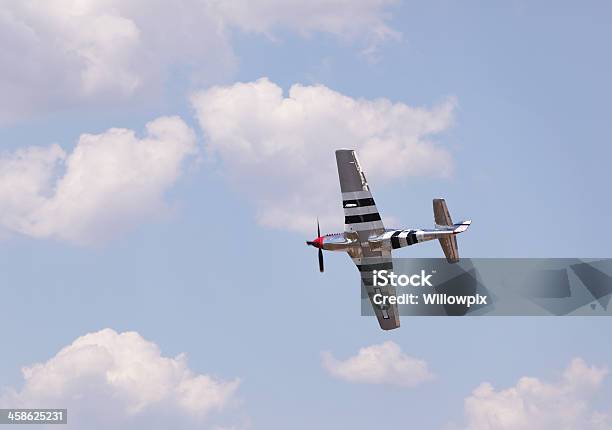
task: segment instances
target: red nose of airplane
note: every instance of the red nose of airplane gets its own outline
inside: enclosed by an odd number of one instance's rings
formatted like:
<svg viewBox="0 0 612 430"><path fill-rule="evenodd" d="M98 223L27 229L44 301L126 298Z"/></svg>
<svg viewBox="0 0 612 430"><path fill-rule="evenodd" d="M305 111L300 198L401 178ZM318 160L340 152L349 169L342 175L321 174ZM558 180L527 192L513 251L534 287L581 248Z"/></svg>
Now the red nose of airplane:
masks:
<svg viewBox="0 0 612 430"><path fill-rule="evenodd" d="M324 237L322 236L320 236L318 237L312 241L308 241L306 242L307 244L316 248L322 249L323 245L323 241Z"/></svg>

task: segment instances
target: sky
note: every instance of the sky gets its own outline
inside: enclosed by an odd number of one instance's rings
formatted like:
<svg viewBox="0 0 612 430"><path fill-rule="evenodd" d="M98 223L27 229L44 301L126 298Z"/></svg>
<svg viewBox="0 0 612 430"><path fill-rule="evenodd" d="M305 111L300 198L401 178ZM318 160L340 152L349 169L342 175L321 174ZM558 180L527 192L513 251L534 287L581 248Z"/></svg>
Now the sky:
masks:
<svg viewBox="0 0 612 430"><path fill-rule="evenodd" d="M333 150L344 147L356 149L387 227L432 227L431 198L444 197L454 218L472 218L471 229L458 240L463 257L608 257L612 234L604 227L612 207L608 196L611 123L612 58L608 55L612 9L606 2L399 2L379 0L293 2L269 0L218 2L202 0L163 1L61 0L50 2L0 2L0 143L0 259L4 282L0 316L0 407L67 407L70 428L195 429L370 428L383 425L437 430L612 429L611 322L605 317L403 317L401 329L383 333L373 317L360 317L359 275L345 254L326 253L326 274L318 274L316 253L303 242L315 237L317 216L324 232L342 231L342 215ZM441 256L438 244L431 242L398 251L400 257Z"/></svg>

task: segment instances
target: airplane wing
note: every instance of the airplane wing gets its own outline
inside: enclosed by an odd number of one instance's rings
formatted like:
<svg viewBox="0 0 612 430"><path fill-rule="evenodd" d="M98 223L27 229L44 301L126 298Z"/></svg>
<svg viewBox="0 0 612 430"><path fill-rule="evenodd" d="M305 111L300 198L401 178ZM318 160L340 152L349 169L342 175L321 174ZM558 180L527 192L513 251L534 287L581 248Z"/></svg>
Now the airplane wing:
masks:
<svg viewBox="0 0 612 430"><path fill-rule="evenodd" d="M360 273L361 279L362 291L366 292L380 326L384 330L390 330L400 327L400 321L397 304L376 304L374 300L376 296L378 303L380 303L382 297L396 296L395 287L389 285L384 287L373 285L373 270L382 270L393 271L393 266L391 252L387 250L379 251L372 251L368 249L369 252L363 252L369 256L352 258Z"/></svg>
<svg viewBox="0 0 612 430"><path fill-rule="evenodd" d="M354 236L360 243L359 252L348 252L361 274L362 288L366 291L382 330L389 330L399 327L400 323L397 305L378 305L374 303L374 297L378 294L383 296L396 295L395 288L391 286L381 287L373 285L373 270L387 270L392 271L392 263L391 252L387 250L371 250L368 240L371 236L376 236L384 233L384 226L372 195L364 173L353 150L343 149L336 151L336 157L345 218L345 232Z"/></svg>
<svg viewBox="0 0 612 430"><path fill-rule="evenodd" d="M367 238L372 235L381 234L384 230L384 226L368 185L365 175L353 150L342 149L336 151L336 157L341 191L345 216L345 232L357 232L360 238Z"/></svg>

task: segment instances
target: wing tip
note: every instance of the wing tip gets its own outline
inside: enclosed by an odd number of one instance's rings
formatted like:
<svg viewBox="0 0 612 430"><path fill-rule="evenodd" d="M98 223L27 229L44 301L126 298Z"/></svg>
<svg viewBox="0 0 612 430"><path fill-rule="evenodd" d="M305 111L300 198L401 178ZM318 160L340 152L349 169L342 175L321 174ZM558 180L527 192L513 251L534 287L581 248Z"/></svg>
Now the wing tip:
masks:
<svg viewBox="0 0 612 430"><path fill-rule="evenodd" d="M400 323L398 320L397 322L391 325L383 325L381 322L380 326L382 330L387 331L393 330L398 328L400 327Z"/></svg>
<svg viewBox="0 0 612 430"><path fill-rule="evenodd" d="M346 152L354 152L354 149L344 148L338 148L340 149L336 149L335 152L336 154Z"/></svg>

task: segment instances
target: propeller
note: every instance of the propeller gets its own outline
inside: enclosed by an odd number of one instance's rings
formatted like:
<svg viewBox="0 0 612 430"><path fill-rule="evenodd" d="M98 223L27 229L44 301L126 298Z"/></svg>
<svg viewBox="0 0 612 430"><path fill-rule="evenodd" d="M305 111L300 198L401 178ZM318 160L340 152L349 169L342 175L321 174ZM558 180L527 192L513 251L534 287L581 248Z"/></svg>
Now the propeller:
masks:
<svg viewBox="0 0 612 430"><path fill-rule="evenodd" d="M317 239L314 241L307 241L306 244L314 247L318 248L318 255L319 269L322 274L324 271L324 264L322 248L322 241L320 240L321 236L320 227L318 219L317 220Z"/></svg>
<svg viewBox="0 0 612 430"><path fill-rule="evenodd" d="M322 248L318 250L318 255L319 269L322 274L324 271L324 264Z"/></svg>

